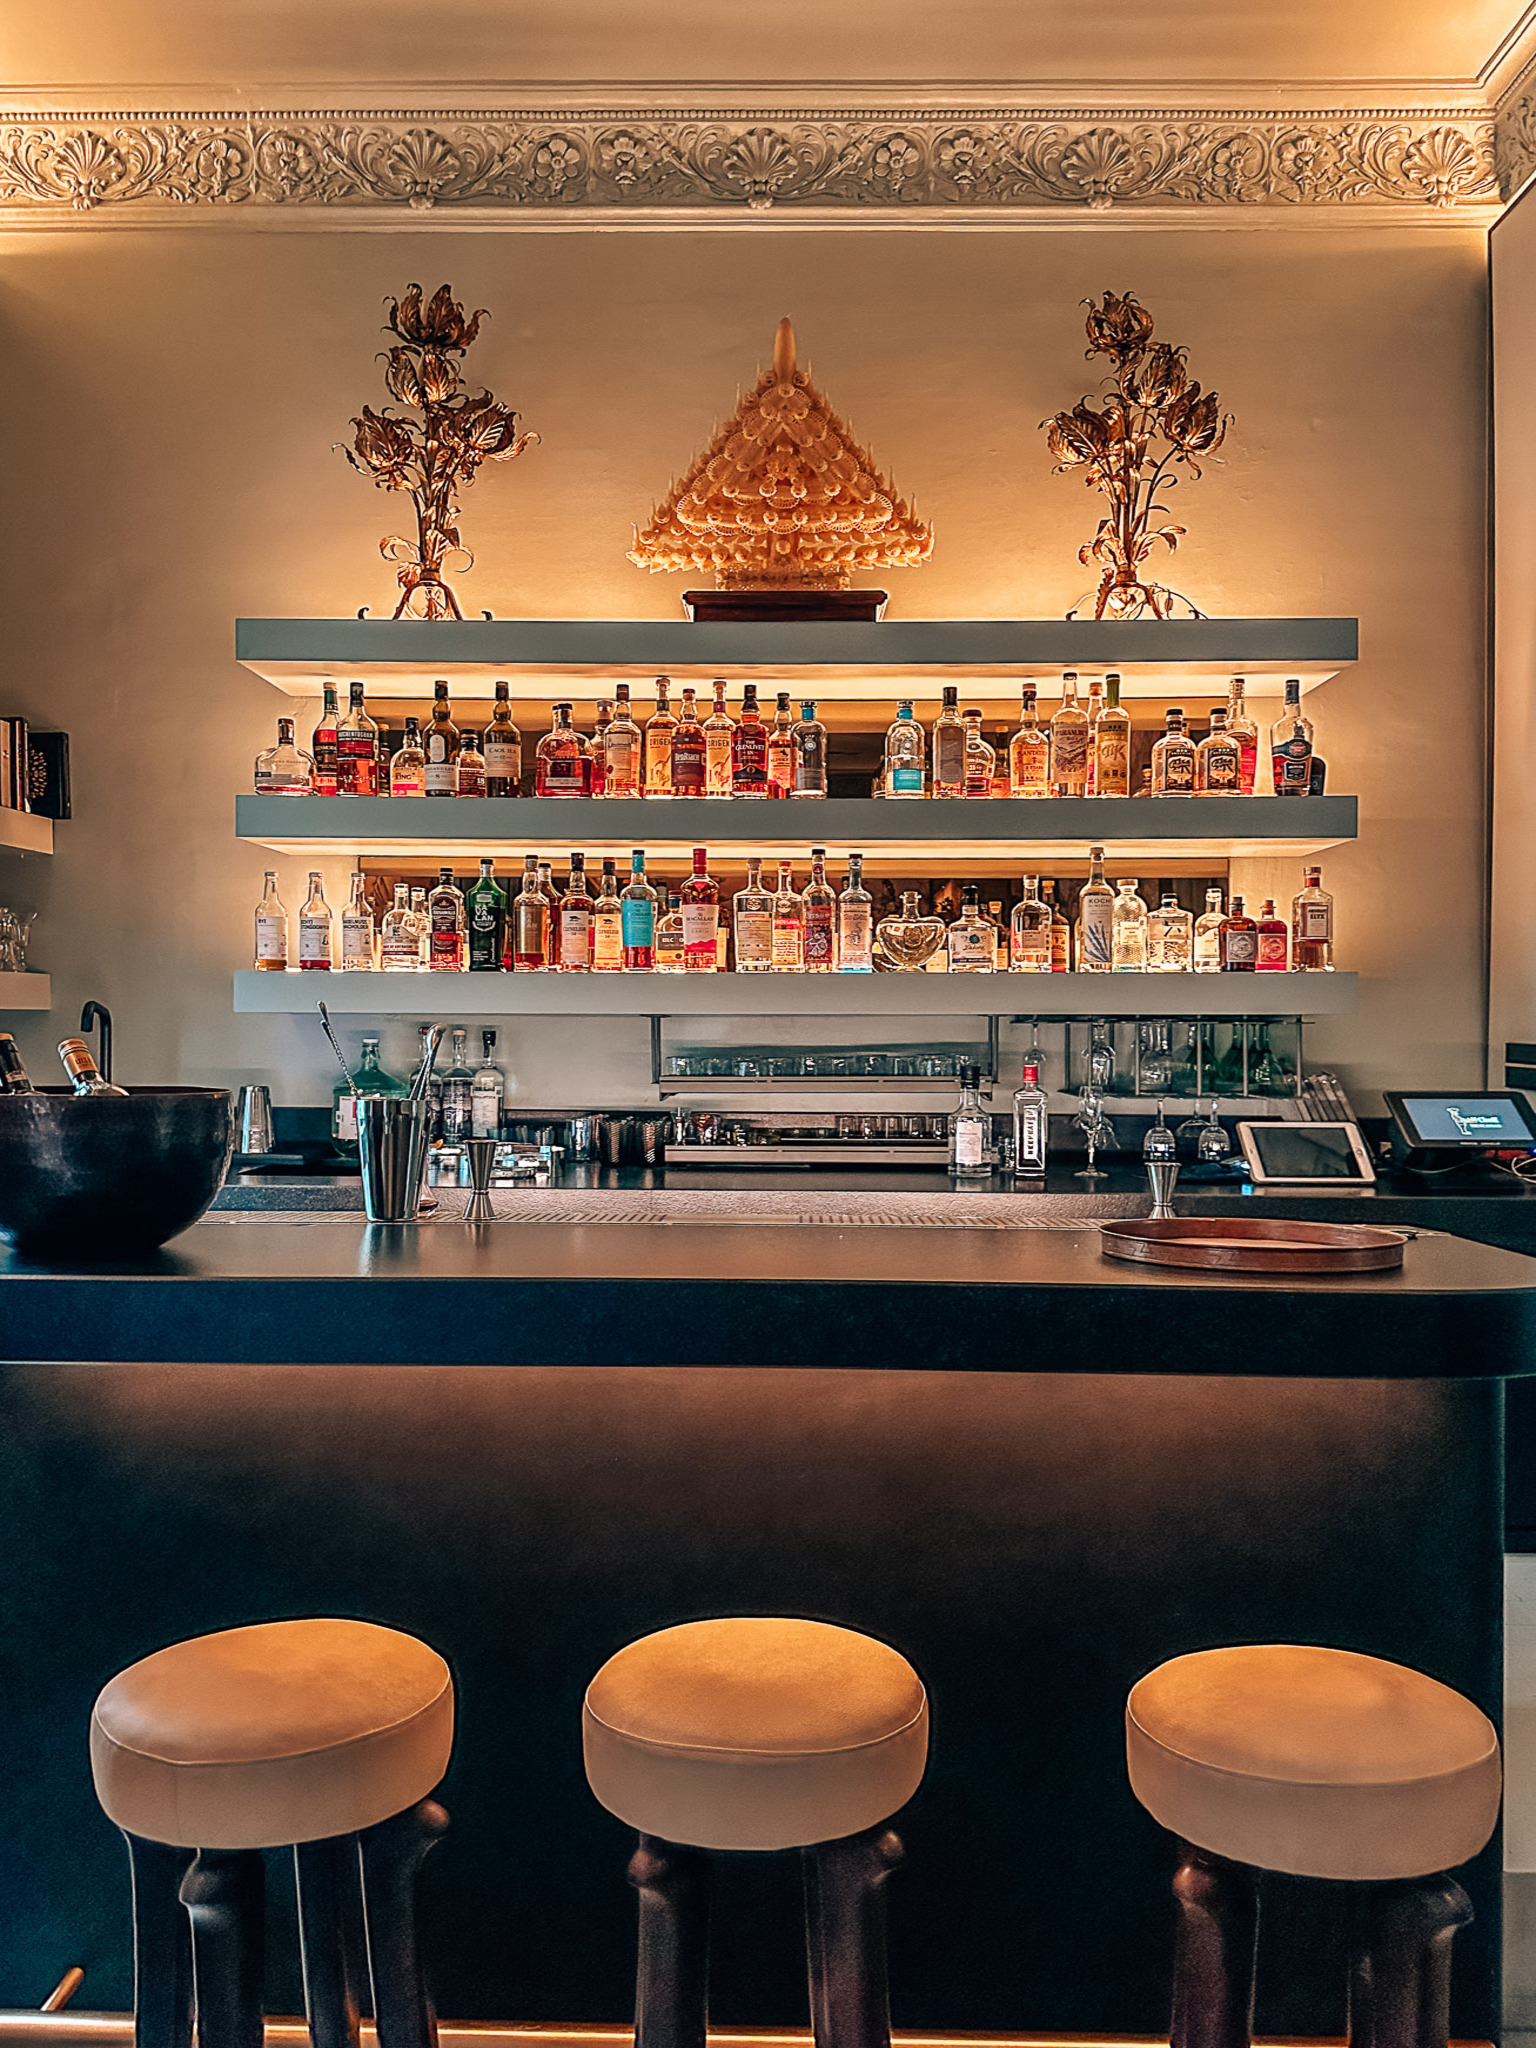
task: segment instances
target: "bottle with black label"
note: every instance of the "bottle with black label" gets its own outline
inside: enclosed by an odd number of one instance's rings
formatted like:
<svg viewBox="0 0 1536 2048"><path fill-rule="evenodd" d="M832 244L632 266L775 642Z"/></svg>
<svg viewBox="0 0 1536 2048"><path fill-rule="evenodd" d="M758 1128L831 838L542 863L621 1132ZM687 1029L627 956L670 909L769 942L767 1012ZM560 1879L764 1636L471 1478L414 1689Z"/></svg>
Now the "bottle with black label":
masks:
<svg viewBox="0 0 1536 2048"><path fill-rule="evenodd" d="M483 745L485 782L485 794L490 797L505 798L518 797L521 787L521 734L510 716L509 683L498 680L495 685L495 704L492 719L485 729Z"/></svg>
<svg viewBox="0 0 1536 2048"><path fill-rule="evenodd" d="M1301 686L1298 678L1286 681L1284 710L1271 729L1271 756L1274 794L1278 796L1304 797L1312 793L1313 759L1313 725L1301 712Z"/></svg>
<svg viewBox="0 0 1536 2048"><path fill-rule="evenodd" d="M461 736L452 719L447 681L437 681L434 686L434 702L430 720L424 736L426 758L423 777L424 794L429 797L451 797L457 795L458 777L456 762Z"/></svg>
<svg viewBox="0 0 1536 2048"><path fill-rule="evenodd" d="M32 1094L38 1092L31 1080L13 1036L9 1033L0 1032L0 1094Z"/></svg>
<svg viewBox="0 0 1536 2048"><path fill-rule="evenodd" d="M470 971L499 971L502 965L507 895L494 879L494 859L487 856L480 859L478 880L467 890L466 903Z"/></svg>

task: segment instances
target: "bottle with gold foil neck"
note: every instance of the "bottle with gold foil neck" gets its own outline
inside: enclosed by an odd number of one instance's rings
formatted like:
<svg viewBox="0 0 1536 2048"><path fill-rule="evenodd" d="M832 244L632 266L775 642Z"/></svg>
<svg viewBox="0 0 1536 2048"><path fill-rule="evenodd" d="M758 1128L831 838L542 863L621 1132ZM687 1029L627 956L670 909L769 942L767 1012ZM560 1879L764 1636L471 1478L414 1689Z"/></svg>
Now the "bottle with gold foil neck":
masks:
<svg viewBox="0 0 1536 2048"><path fill-rule="evenodd" d="M61 1041L58 1047L59 1056L76 1095L125 1097L128 1092L106 1081L100 1073L93 1055L83 1039L72 1037Z"/></svg>
<svg viewBox="0 0 1536 2048"><path fill-rule="evenodd" d="M0 1032L0 1094L35 1094L37 1090L27 1071L21 1054L11 1033Z"/></svg>

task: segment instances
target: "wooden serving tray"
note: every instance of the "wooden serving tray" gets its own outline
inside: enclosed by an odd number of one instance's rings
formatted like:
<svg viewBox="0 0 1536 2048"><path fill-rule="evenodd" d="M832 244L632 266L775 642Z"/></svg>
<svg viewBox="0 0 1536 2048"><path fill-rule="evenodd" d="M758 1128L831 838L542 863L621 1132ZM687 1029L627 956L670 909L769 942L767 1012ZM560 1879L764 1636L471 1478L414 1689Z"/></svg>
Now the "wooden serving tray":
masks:
<svg viewBox="0 0 1536 2048"><path fill-rule="evenodd" d="M1399 1268L1403 1263L1406 1234L1374 1226L1340 1225L1273 1218L1180 1218L1112 1222L1101 1225L1101 1243L1104 1256L1175 1268L1264 1273L1346 1273Z"/></svg>

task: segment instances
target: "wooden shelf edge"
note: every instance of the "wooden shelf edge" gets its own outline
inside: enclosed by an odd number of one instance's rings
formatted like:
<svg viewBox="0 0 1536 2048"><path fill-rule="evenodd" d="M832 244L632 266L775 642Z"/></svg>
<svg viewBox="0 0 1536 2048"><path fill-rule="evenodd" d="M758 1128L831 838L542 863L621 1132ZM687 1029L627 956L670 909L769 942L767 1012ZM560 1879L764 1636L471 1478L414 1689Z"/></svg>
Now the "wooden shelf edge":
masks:
<svg viewBox="0 0 1536 2048"><path fill-rule="evenodd" d="M45 1012L52 1008L51 978L48 974L39 972L10 973L0 971L0 1012Z"/></svg>

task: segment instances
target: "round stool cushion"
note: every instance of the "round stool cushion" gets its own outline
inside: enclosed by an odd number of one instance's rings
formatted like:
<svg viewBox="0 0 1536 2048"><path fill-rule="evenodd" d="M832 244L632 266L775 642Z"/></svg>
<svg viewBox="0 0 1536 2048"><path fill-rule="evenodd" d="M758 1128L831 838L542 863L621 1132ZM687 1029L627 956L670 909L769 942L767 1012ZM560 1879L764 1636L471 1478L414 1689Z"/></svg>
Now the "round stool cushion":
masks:
<svg viewBox="0 0 1536 2048"><path fill-rule="evenodd" d="M367 1827L419 1802L441 1781L453 1743L454 1697L449 1668L437 1653L413 1637L373 1624L339 1619L303 1619L236 1628L172 1645L129 1667L109 1682L95 1702L90 1729L91 1762L97 1794L106 1813L122 1830L153 1841L195 1848L264 1848L322 1839Z"/></svg>
<svg viewBox="0 0 1536 2048"><path fill-rule="evenodd" d="M733 1618L680 1625L649 1636L618 1652L595 1676L586 1695L583 1724L586 1769L592 1791L604 1806L641 1832L689 1846L768 1851L852 1835L887 1818L917 1790L927 1761L928 1711L925 1690L907 1661L887 1645L843 1628L799 1619Z"/></svg>
<svg viewBox="0 0 1536 2048"><path fill-rule="evenodd" d="M1459 1865L1485 1846L1497 1819L1501 1789L1500 1750L1494 1726L1470 1700L1410 1667L1352 1652L1294 1644L1215 1649L1173 1659L1143 1678L1129 1694L1126 1719L1129 1774L1135 1796L1166 1828L1198 1847L1259 1868L1327 1879L1380 1880L1426 1875Z"/></svg>

